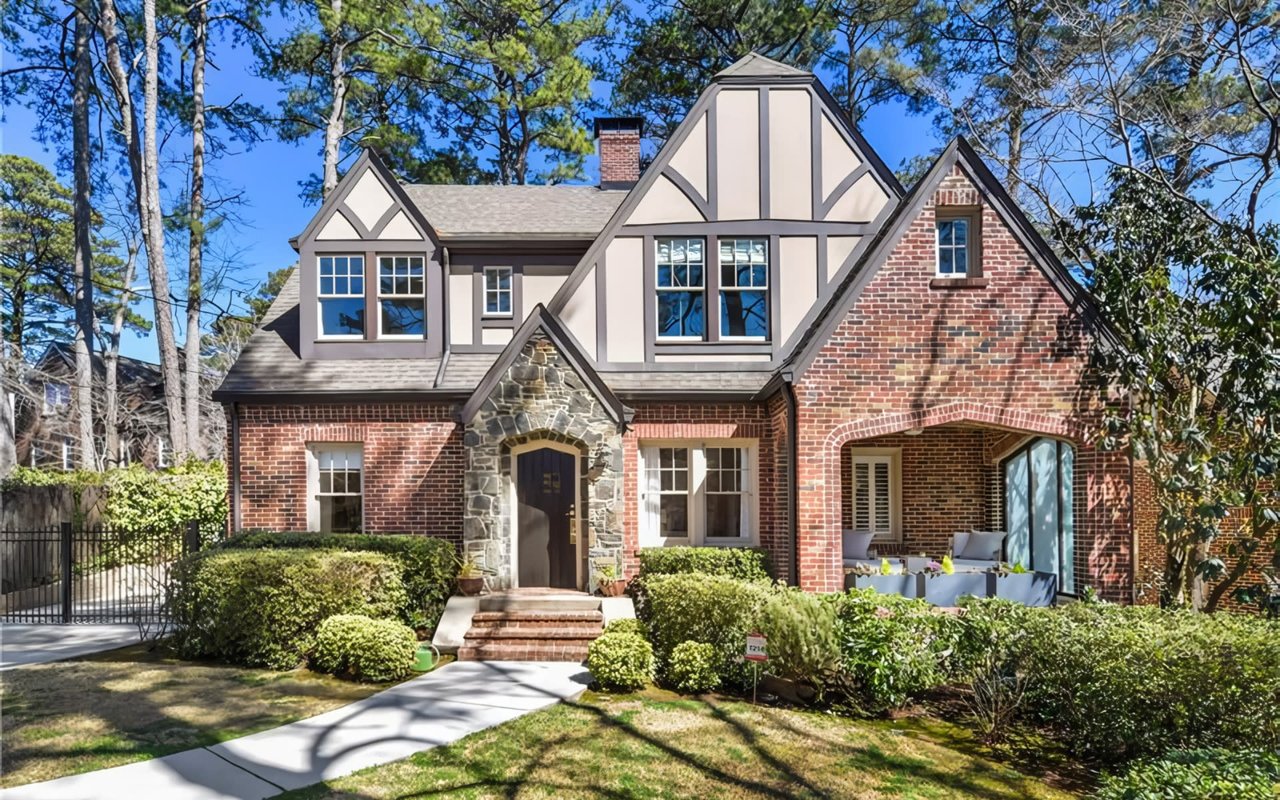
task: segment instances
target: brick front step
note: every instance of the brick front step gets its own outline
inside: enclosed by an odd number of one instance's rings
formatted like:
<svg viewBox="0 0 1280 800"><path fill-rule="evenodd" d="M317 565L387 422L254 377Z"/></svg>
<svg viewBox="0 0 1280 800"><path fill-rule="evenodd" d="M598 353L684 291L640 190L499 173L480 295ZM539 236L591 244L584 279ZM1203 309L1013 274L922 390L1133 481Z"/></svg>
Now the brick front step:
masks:
<svg viewBox="0 0 1280 800"><path fill-rule="evenodd" d="M478 627L560 627L578 625L601 627L603 623L603 614L599 611L577 612L488 612L480 611L473 616L471 624L473 628Z"/></svg>
<svg viewBox="0 0 1280 800"><path fill-rule="evenodd" d="M569 639L589 642L601 635L602 627L598 626L540 627L533 628L523 627L474 627L465 634L465 641L482 640L514 639L525 640L560 640Z"/></svg>
<svg viewBox="0 0 1280 800"><path fill-rule="evenodd" d="M588 644L583 642L547 640L505 640L486 642L482 644L466 644L459 648L457 656L460 661L477 660L500 661L554 661L583 662L587 657Z"/></svg>

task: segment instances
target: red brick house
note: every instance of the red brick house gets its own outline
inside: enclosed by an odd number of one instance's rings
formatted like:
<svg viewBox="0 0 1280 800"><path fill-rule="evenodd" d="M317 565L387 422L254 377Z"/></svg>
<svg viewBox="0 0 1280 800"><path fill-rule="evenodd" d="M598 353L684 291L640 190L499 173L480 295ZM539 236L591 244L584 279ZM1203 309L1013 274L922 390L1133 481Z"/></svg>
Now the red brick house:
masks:
<svg viewBox="0 0 1280 800"><path fill-rule="evenodd" d="M639 173L639 120L598 122L601 186L429 186L401 184L372 153L364 153L295 242L301 264L215 397L228 407L233 526L242 529L398 531L450 538L493 571L495 586L587 587L595 564L615 563L632 572L638 547L674 545L753 545L768 549L778 574L814 591L843 585L842 529L873 531L878 553L943 554L957 530L1008 530L1002 557L1059 576L1061 590L1132 599L1135 556L1131 462L1091 445L1103 397L1088 368L1091 338L1103 335L1089 300L968 144L956 139L909 192L898 182L813 75L751 54L716 77L644 174Z"/></svg>

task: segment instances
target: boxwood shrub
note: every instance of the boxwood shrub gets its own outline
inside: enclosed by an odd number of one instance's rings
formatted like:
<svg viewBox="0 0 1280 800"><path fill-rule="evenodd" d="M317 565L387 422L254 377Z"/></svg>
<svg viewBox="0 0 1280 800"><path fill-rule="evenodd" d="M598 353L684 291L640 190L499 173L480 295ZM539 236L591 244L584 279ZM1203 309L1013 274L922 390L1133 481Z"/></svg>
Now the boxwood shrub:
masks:
<svg viewBox="0 0 1280 800"><path fill-rule="evenodd" d="M676 646L672 653L667 666L667 680L671 687L680 692L688 694L698 694L714 690L719 687L721 679L716 648L711 644L687 641Z"/></svg>
<svg viewBox="0 0 1280 800"><path fill-rule="evenodd" d="M669 575L649 575L644 580L646 601L638 611L649 632L660 676L668 678L666 671L675 648L686 640L714 645L716 653L716 667L724 684L736 688L748 686L748 673L742 659L746 635L756 623L758 611L772 590L768 582L739 580L729 577L696 573Z"/></svg>
<svg viewBox="0 0 1280 800"><path fill-rule="evenodd" d="M434 628L443 612L445 603L455 590L457 567L457 548L447 540L415 534L329 534L286 532L246 532L228 538L221 547L231 549L281 549L308 548L379 552L394 558L401 568L401 576L407 595L407 603L399 614L405 622L414 627Z"/></svg>
<svg viewBox="0 0 1280 800"><path fill-rule="evenodd" d="M696 573L722 576L746 580L770 580L770 570L767 555L764 550L755 548L713 547L661 547L640 549L639 556L639 576Z"/></svg>
<svg viewBox="0 0 1280 800"><path fill-rule="evenodd" d="M1167 800L1172 797L1181 800L1272 800L1280 795L1280 755L1259 751L1234 752L1221 749L1174 751L1159 760L1138 762L1121 775L1105 778L1099 790L1094 796L1095 800Z"/></svg>
<svg viewBox="0 0 1280 800"><path fill-rule="evenodd" d="M612 691L631 691L642 688L652 679L654 671L654 659L652 646L643 637L635 633L614 631L602 634L589 645L587 665L592 675L602 688Z"/></svg>
<svg viewBox="0 0 1280 800"><path fill-rule="evenodd" d="M329 617L322 621L317 632L315 649L311 661L317 670L360 681L381 682L400 679L408 675L414 660L417 643L413 630L395 620L378 619L352 614L342 614Z"/></svg>
<svg viewBox="0 0 1280 800"><path fill-rule="evenodd" d="M210 657L245 665L281 669L295 668L313 648L319 622L335 614L360 614L377 618L397 617L407 602L398 562L379 553L312 550L234 550L212 549L188 557L175 564L173 606L178 651L185 657Z"/></svg>

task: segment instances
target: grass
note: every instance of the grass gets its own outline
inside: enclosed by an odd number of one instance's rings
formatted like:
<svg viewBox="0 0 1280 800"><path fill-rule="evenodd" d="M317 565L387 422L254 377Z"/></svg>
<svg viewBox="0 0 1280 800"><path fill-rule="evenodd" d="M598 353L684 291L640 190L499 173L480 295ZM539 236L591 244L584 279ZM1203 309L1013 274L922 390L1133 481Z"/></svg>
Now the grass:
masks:
<svg viewBox="0 0 1280 800"><path fill-rule="evenodd" d="M588 694L579 702L559 705L410 758L286 795L293 800L435 797L480 798L743 798L786 797L805 798L1022 799L1055 800L1076 795L992 760L964 729L934 720L858 721L824 714L765 707L725 698L683 699L656 690L640 695L614 696Z"/></svg>
<svg viewBox="0 0 1280 800"><path fill-rule="evenodd" d="M351 683L302 669L278 672L177 659L162 648L151 652L143 644L71 660L0 672L0 766L0 786L9 787L140 761L241 736L318 714L370 695L386 686Z"/></svg>

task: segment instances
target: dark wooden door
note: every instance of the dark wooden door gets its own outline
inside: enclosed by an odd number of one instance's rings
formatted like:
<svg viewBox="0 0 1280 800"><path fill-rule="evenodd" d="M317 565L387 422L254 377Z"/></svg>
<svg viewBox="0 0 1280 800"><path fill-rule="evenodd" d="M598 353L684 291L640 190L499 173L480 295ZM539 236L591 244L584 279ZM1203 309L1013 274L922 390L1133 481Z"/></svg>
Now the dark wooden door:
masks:
<svg viewBox="0 0 1280 800"><path fill-rule="evenodd" d="M575 456L549 448L545 448L517 455L518 555L518 578L520 587L548 587L577 589L574 539L570 534L574 523L575 475Z"/></svg>

